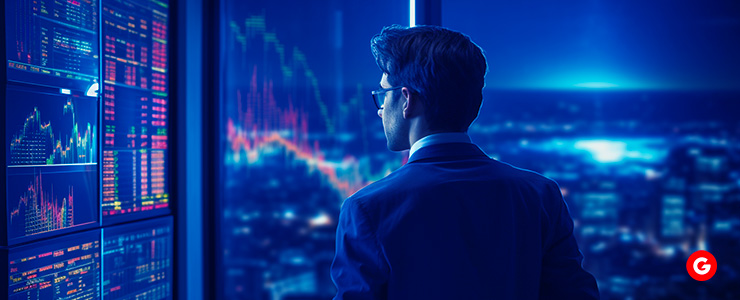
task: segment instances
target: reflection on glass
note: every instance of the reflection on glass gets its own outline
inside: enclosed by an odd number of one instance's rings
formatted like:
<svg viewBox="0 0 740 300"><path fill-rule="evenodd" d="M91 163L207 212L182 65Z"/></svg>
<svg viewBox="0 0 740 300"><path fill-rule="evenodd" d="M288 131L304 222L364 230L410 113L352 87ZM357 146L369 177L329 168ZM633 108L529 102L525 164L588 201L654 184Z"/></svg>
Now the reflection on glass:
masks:
<svg viewBox="0 0 740 300"><path fill-rule="evenodd" d="M221 41L223 53L221 75L221 163L220 167L222 211L220 215L222 244L217 246L223 263L217 270L220 286L218 293L224 297L244 299L328 298L336 292L328 274L334 251L334 235L340 206L344 198L402 165L405 155L386 151L383 129L368 91L377 88L381 75L369 50L369 39L384 26L394 23L407 24L408 10L390 11L377 4L346 3L307 5L299 0L288 3L224 1L222 7ZM384 17L367 19L367 15Z"/></svg>

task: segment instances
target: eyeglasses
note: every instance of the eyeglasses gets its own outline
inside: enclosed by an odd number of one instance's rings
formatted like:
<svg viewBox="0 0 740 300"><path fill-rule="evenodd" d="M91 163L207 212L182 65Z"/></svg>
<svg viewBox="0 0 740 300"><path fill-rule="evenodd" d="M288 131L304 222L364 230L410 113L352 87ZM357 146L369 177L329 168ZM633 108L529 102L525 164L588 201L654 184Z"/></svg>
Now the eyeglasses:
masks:
<svg viewBox="0 0 740 300"><path fill-rule="evenodd" d="M381 89L377 90L371 92L373 100L374 103L377 109L382 109L386 95L384 94L390 91L403 88L403 86L397 86L399 87L394 87L385 89Z"/></svg>

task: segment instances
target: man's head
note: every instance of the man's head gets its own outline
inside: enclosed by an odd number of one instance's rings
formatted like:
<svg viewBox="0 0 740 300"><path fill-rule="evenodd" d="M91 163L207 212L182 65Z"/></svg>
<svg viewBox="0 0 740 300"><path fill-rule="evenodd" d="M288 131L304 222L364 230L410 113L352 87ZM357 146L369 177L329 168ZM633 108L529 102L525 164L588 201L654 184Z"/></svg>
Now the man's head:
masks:
<svg viewBox="0 0 740 300"><path fill-rule="evenodd" d="M410 28L395 25L386 27L371 39L371 49L378 65L384 74L381 80L381 89L398 88L377 96L385 101L378 113L382 118L389 149L395 151L408 149L413 142L428 134L442 132L465 132L477 116L482 102L482 92L487 66L486 60L481 48L471 41L467 35L438 26L419 26Z"/></svg>

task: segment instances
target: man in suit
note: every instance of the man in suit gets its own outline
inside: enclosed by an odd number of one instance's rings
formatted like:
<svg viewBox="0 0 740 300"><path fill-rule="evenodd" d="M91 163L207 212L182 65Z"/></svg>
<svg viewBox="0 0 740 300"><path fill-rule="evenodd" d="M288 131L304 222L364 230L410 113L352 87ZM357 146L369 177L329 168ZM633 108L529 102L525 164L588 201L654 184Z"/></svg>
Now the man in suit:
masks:
<svg viewBox="0 0 740 300"><path fill-rule="evenodd" d="M491 159L472 142L466 132L478 114L481 103L487 64L481 49L464 34L435 26L419 26L411 28L393 26L384 28L371 42L372 52L383 73L379 90L372 92L383 125L389 151L410 150L408 163L386 177L358 191L343 203L337 228L336 253L331 269L332 278L338 290L335 299L596 299L600 296L594 277L582 268L582 256L573 234L573 221L556 182L537 174Z"/></svg>

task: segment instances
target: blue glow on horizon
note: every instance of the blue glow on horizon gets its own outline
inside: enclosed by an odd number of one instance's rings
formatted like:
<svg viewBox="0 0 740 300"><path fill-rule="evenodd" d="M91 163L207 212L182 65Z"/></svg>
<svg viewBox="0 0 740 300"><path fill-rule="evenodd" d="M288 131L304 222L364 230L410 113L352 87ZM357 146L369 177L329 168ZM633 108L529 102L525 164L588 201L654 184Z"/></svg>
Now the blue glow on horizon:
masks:
<svg viewBox="0 0 740 300"><path fill-rule="evenodd" d="M584 150L590 153L594 160L600 163L613 163L622 161L626 155L626 143L620 141L600 140L582 140L577 142L573 145L575 149Z"/></svg>
<svg viewBox="0 0 740 300"><path fill-rule="evenodd" d="M648 139L624 139L620 140L602 139L586 139L584 140L577 140L572 146L573 149L585 151L590 154L591 158L595 161L602 164L608 164L622 162L628 160L632 161L651 162L655 162L663 160L667 154L666 150L661 148L659 143L654 140Z"/></svg>
<svg viewBox="0 0 740 300"><path fill-rule="evenodd" d="M649 167L642 164L654 164L662 162L666 157L668 153L667 141L661 138L649 137L634 138L614 137L590 138L561 138L547 139L536 141L527 141L527 148L538 151L580 156L586 160L601 165L608 165L631 164L635 166L643 165L634 169L643 175Z"/></svg>
<svg viewBox="0 0 740 300"><path fill-rule="evenodd" d="M601 68L591 68L579 69L575 68L569 71L560 71L553 69L546 72L541 72L532 74L532 79L526 82L517 83L512 81L508 78L497 78L495 82L486 85L486 87L511 87L519 89L571 90L590 91L657 90L674 89L678 88L685 89L689 87L683 86L679 87L643 78L638 74L630 74L615 67L606 66Z"/></svg>
<svg viewBox="0 0 740 300"><path fill-rule="evenodd" d="M610 83L604 82L587 82L583 83L579 83L574 85L575 87L590 88L611 88L618 87L618 85Z"/></svg>

